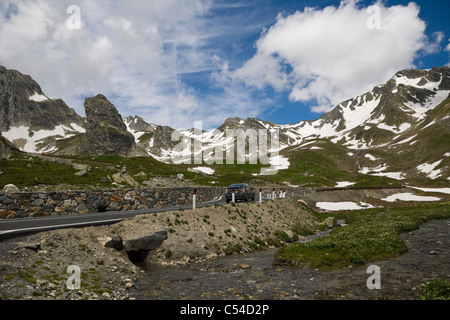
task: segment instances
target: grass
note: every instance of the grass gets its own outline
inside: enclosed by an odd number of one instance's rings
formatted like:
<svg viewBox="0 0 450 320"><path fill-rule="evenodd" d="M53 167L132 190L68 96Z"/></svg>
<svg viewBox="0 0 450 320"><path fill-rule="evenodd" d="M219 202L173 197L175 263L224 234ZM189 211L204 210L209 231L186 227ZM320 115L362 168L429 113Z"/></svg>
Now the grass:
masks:
<svg viewBox="0 0 450 320"><path fill-rule="evenodd" d="M175 176L179 173L183 173L187 179L195 178L197 174L187 171L187 167L179 166L179 167L167 165L156 160L150 157L143 157L127 158L116 156L106 156L90 157L84 156L64 157L60 157L61 160L69 160L74 163L90 165L93 170L85 176L77 176L73 175L79 170L74 169L71 165L50 161L43 160L37 157L28 157L17 153L12 159L8 160L0 159L0 185L13 184L20 188L30 186L45 185L52 186L69 184L73 186L90 186L98 188L110 188L114 186L110 182L103 179L117 172L121 169L111 170L109 168L118 165L121 167L126 166L128 171L132 176L144 171L148 177L134 177L140 183L151 177L160 176L164 177Z"/></svg>
<svg viewBox="0 0 450 320"><path fill-rule="evenodd" d="M316 239L306 244L295 243L281 248L276 253L276 262L282 264L288 264L296 266L307 264L314 268L325 270L343 267L353 264L362 264L368 261L387 258L402 254L407 251L406 245L398 234L414 230L427 221L450 218L450 203L427 204L405 207L393 208L380 214L381 209L375 209L356 211L346 211L338 212L331 214L337 219L346 219L349 226L334 229L328 236Z"/></svg>
<svg viewBox="0 0 450 320"><path fill-rule="evenodd" d="M450 281L447 277L447 279L436 279L429 282L422 290L423 294L422 295L422 300L450 300Z"/></svg>
<svg viewBox="0 0 450 320"><path fill-rule="evenodd" d="M208 165L216 171L210 176L188 171L188 169L197 165L169 165L158 161L151 157L138 157L128 158L117 156L60 156L59 159L75 163L88 165L93 169L85 176L74 176L77 171L70 165L17 153L9 160L0 159L0 185L5 185L11 183L19 187L42 185L52 186L69 184L73 186L103 188L112 188L112 183L104 178L118 172L124 165L132 176L142 172L147 173L144 177L138 176L134 177L139 183L157 176L164 177L174 177L181 172L187 179L198 185L210 185L213 180L216 186L226 186L237 181L256 185L260 183L282 183L286 181L295 184L306 186L333 186L336 181L342 181L351 180L355 174L350 171L350 160L346 153L346 149L325 141L321 141L327 148L321 151L297 150L284 155L290 157L290 167L286 170L281 170L274 176L252 176L260 173L262 167L269 167L260 163L256 164L218 164ZM381 179L377 177L370 180L370 186L380 184ZM116 166L121 167L114 170L110 169Z"/></svg>
<svg viewBox="0 0 450 320"><path fill-rule="evenodd" d="M59 156L60 160L69 160L75 163L88 165L93 169L85 176L77 176L73 175L78 171L69 165L16 153L11 160L0 160L0 185L5 185L11 183L19 187L43 185L52 186L69 184L81 188L112 188L113 186L107 178L120 170L124 165L137 182L141 183L155 177L176 177L177 174L181 173L194 184L212 186L227 186L237 181L252 184L256 186L267 183L283 184L284 182L305 187L334 187L337 181L353 181L357 187L401 186L400 181L383 177L376 177L359 173L354 159L348 155L348 149L344 147L325 140L317 140L316 145L322 148L318 150L305 150L292 147L282 151L281 155L289 158L290 165L288 169L279 170L277 174L264 176L252 174L260 174L261 168L269 166L260 163L256 164L219 164L205 165L215 170L214 175L202 175L187 170L198 165L171 165L160 162L151 157L138 157L128 158L117 156ZM147 175L141 176L134 176L142 172Z"/></svg>

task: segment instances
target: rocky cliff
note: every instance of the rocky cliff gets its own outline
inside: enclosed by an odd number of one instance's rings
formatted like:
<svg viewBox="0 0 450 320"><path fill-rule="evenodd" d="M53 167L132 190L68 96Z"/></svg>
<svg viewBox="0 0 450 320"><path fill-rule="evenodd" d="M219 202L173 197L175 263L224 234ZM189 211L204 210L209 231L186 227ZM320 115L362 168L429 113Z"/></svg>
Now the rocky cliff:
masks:
<svg viewBox="0 0 450 320"><path fill-rule="evenodd" d="M86 130L81 149L83 153L91 155L114 155L131 156L146 155L137 146L133 135L127 131L127 127L123 121L121 116L113 104L104 96L100 94L95 97L85 99L85 110L87 119Z"/></svg>
<svg viewBox="0 0 450 320"><path fill-rule="evenodd" d="M14 152L18 152L18 149L10 142L1 135L1 132L0 134L0 159L6 159L10 157Z"/></svg>
<svg viewBox="0 0 450 320"><path fill-rule="evenodd" d="M13 70L0 66L0 132L10 141L23 151L32 152L49 152L55 149L55 141L84 131L84 119L73 110L66 105L62 99L53 99L45 95L38 84L29 76Z"/></svg>

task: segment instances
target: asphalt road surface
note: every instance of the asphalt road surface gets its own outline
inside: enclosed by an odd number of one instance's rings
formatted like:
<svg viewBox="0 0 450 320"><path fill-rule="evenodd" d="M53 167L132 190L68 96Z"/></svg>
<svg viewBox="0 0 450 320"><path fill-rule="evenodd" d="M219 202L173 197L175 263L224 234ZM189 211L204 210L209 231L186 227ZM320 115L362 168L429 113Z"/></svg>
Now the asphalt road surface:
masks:
<svg viewBox="0 0 450 320"><path fill-rule="evenodd" d="M192 204L183 206L162 208L152 208L144 210L126 211L114 211L98 213L92 213L84 215L49 216L45 217L32 218L0 220L0 240L8 236L38 232L57 229L79 227L83 227L97 225L104 225L116 223L126 218L133 217L137 215L149 213L162 212L177 210L181 208L185 210L192 210ZM203 207L209 205L225 203L225 198L220 198L220 199L203 203L196 204L197 208Z"/></svg>
<svg viewBox="0 0 450 320"><path fill-rule="evenodd" d="M0 220L0 241L11 236L27 234L38 232L65 228L84 227L98 225L104 225L116 223L126 218L133 217L137 215L150 213L171 211L178 210L181 208L185 210L192 210L192 204L183 206L162 208L152 208L144 210L128 211L114 211L99 213L94 213L82 215L49 216L45 217L31 218ZM210 205L226 203L225 197L218 198L220 199L198 204L195 206L198 208ZM258 201L259 196L256 196L255 201Z"/></svg>

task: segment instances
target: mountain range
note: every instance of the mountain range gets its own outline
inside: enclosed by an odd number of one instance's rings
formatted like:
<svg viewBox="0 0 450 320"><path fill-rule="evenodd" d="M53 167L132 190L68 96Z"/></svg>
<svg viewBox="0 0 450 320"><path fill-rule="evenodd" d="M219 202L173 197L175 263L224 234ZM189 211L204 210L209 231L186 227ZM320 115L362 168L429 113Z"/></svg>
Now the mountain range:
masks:
<svg viewBox="0 0 450 320"><path fill-rule="evenodd" d="M85 100L86 117L81 117L61 100L48 97L31 77L0 66L0 113L1 151L16 148L27 153L43 153L57 156L94 155L118 155L126 157L152 157L165 164L171 164L174 158L186 160L187 164L192 164L197 152L202 151L204 156L221 150L225 155L228 140L226 133L228 129L257 130L267 130L269 138L271 132L278 132L279 145L268 145L271 168L279 170L273 179L291 185L332 185L339 181L345 186L374 180L390 183L406 181L428 181L434 184L448 184L450 177L450 67L437 67L426 70L404 70L397 72L388 82L376 86L371 91L341 103L315 121L303 121L287 125L281 125L253 118L244 119L230 118L215 130L201 131L193 129L178 131L172 128L150 123L138 116L122 117L114 106L102 94ZM216 176L227 171L219 163L202 164L196 168L207 175ZM246 168L245 173L256 179L263 179L259 166ZM180 148L183 137L193 142L191 146Z"/></svg>

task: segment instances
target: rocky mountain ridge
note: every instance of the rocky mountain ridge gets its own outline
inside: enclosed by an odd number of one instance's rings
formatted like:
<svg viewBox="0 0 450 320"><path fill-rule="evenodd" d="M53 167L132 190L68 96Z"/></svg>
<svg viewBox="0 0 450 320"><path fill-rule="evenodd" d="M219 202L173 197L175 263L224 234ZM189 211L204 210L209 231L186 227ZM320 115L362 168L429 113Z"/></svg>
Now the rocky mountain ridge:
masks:
<svg viewBox="0 0 450 320"><path fill-rule="evenodd" d="M104 96L100 94L95 97L85 99L86 125L86 132L83 138L81 148L82 153L89 155L113 155L131 156L144 155L144 152L140 152L135 142L134 136L129 132L121 116L113 104Z"/></svg>
<svg viewBox="0 0 450 320"><path fill-rule="evenodd" d="M73 109L68 107L62 99L53 99L45 95L42 91L40 86L30 76L24 75L17 71L0 66L0 131L4 137L13 143L20 149L27 152L51 152L57 150L57 144L58 140L84 132L84 120Z"/></svg>
<svg viewBox="0 0 450 320"><path fill-rule="evenodd" d="M85 104L87 119L81 118L59 100L53 100L45 96L38 85L29 77L3 67L0 71L2 75L0 89L1 113L9 115L3 120L1 130L4 137L13 143L22 151L60 155L90 154L94 155L113 154L128 156L150 156L164 163L173 163L173 158L191 160L202 151L203 160L214 158L216 152L221 152L223 157L230 146L227 130L266 130L268 140L267 149L274 154L270 158L271 166L280 170L289 168L291 158L303 149L326 153L330 146L334 146L350 158L341 161L352 161L354 165L345 165L344 171L352 167L361 174L378 174L401 179L410 172L421 173L426 177L449 178L448 158L450 151L448 142L450 123L450 67L438 67L427 70L401 70L384 84L377 85L371 91L341 103L332 110L313 121L301 121L295 124L281 125L253 118L228 118L218 129L206 131L193 129L177 131L170 127L149 123L137 115L122 119L112 104L102 95L87 99ZM58 109L54 114L65 114L62 118L55 117L45 125L11 117L11 111L19 108L12 102L28 100L28 104L22 107L29 113L41 114L49 105ZM395 158L399 165L408 166L390 176L390 167L396 167L391 161ZM97 105L109 106L98 114L90 108L91 100ZM271 135L278 132L276 149L271 146ZM18 99L10 99L15 85ZM182 145L187 141L190 145ZM194 146L200 146L200 151Z"/></svg>
<svg viewBox="0 0 450 320"><path fill-rule="evenodd" d="M190 139L192 145L199 140L203 152L207 153L219 145L224 155L227 149L226 129L258 130L266 128L269 141L271 132L278 129L279 155L270 160L278 160L278 168L289 168L289 159L299 151L306 150L327 154L328 146L322 142L327 141L340 148L350 158L344 159L347 163L354 162L355 172L402 180L407 176L441 179L449 178L450 134L450 67L437 67L427 70L404 70L397 73L385 84L377 85L371 91L337 105L333 110L312 121L301 121L295 124L281 125L253 118L244 119L230 118L215 130L197 132L193 129L180 131L179 135ZM148 145L152 146L151 152L147 147L147 152L160 161L171 163L174 157L179 156L187 150L177 150L173 144L168 144L171 135L167 134L161 139L139 140L143 149ZM145 131L131 130L134 135L145 135ZM191 155L195 155L192 147ZM343 170L349 170L348 166Z"/></svg>

